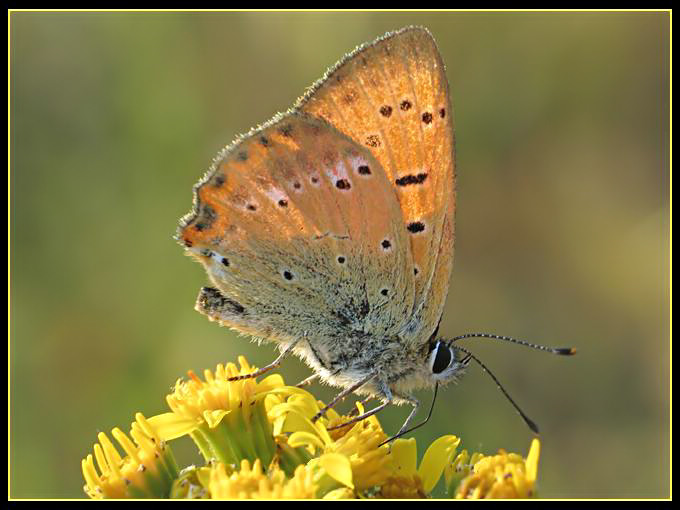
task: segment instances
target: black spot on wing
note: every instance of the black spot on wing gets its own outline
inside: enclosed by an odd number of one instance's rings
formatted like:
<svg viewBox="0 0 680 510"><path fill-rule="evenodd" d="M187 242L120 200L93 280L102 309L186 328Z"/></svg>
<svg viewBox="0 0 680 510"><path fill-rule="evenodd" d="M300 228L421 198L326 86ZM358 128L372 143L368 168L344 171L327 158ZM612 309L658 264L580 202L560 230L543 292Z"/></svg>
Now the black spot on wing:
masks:
<svg viewBox="0 0 680 510"><path fill-rule="evenodd" d="M279 133L285 137L289 138L292 137L293 130L293 126L290 124L285 124L279 128Z"/></svg>
<svg viewBox="0 0 680 510"><path fill-rule="evenodd" d="M336 183L336 187L341 190L348 190L352 187L351 186L350 182L346 179L339 179Z"/></svg>
<svg viewBox="0 0 680 510"><path fill-rule="evenodd" d="M226 180L226 178L224 174L218 173L220 174L216 174L213 178L212 183L215 188L219 188L223 185Z"/></svg>
<svg viewBox="0 0 680 510"><path fill-rule="evenodd" d="M396 179L395 183L399 186L403 187L404 186L412 185L421 184L427 179L428 173L424 173L406 175L400 178Z"/></svg>
<svg viewBox="0 0 680 510"><path fill-rule="evenodd" d="M210 205L206 204L201 208L201 211L194 226L194 230L201 231L205 230L210 229L217 218L217 213Z"/></svg>
<svg viewBox="0 0 680 510"><path fill-rule="evenodd" d="M366 138L365 144L370 147L372 147L376 148L381 146L381 142L379 136L377 135L368 135Z"/></svg>

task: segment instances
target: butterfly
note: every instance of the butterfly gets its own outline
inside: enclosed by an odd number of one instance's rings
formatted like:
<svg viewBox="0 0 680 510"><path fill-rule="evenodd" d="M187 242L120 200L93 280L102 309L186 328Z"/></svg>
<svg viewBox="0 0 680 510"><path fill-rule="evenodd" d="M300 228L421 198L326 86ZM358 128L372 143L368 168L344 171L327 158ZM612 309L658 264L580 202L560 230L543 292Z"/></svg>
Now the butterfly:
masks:
<svg viewBox="0 0 680 510"><path fill-rule="evenodd" d="M437 337L452 270L454 242L455 187L454 128L449 88L444 64L431 33L422 27L407 27L360 46L330 69L290 110L242 136L219 153L208 172L195 187L193 210L181 220L176 239L203 265L213 286L201 289L195 308L209 318L244 334L276 343L281 354L273 363L251 375L265 373L291 352L305 361L315 373L308 380L316 378L343 390L320 414L351 393L379 399L382 403L352 420L361 420L392 404L409 404L413 408L396 437L406 432L420 404L412 392L457 380L474 356L453 342L479 333L448 340Z"/></svg>

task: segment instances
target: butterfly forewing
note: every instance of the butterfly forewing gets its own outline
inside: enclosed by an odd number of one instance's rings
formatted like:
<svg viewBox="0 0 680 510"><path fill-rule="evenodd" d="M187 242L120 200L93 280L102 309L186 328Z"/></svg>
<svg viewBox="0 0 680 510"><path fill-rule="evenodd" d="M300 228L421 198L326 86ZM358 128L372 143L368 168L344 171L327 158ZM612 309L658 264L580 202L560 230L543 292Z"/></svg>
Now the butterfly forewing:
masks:
<svg viewBox="0 0 680 510"><path fill-rule="evenodd" d="M447 293L453 253L454 168L453 147L453 127L448 86L444 66L433 39L426 29L412 27L388 35L371 44L360 47L330 70L298 104L298 109L324 119L370 150L383 167L400 205L403 229L408 237L413 266L410 270L415 280L415 294L409 322L401 333L403 339L416 341L428 336L437 325Z"/></svg>
<svg viewBox="0 0 680 510"><path fill-rule="evenodd" d="M413 264L408 247L409 240L402 224L399 205L383 168L369 151L321 120L293 112L277 118L229 146L214 162L213 167L195 189L194 210L182 221L178 236L189 252L203 264L217 290L199 297L198 308L212 318L245 333L281 341L290 341L313 331L316 337L309 341L330 340L367 332L393 335L404 327L413 306L413 280L409 271Z"/></svg>

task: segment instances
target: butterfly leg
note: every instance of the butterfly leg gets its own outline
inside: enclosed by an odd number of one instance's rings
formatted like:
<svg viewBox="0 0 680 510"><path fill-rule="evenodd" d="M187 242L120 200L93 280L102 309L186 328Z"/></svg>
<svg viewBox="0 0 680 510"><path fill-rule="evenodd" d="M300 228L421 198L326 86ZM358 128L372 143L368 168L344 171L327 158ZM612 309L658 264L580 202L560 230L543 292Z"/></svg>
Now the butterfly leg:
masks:
<svg viewBox="0 0 680 510"><path fill-rule="evenodd" d="M312 384L310 383L319 377L319 375L317 374L312 374L312 375L306 378L294 386L301 388L307 385Z"/></svg>
<svg viewBox="0 0 680 510"><path fill-rule="evenodd" d="M394 440L426 424L429 420L431 418L438 390L438 384L435 384L433 399L428 415L422 422L410 428L406 428L414 416L418 407L419 403L416 399L408 395L405 396L401 395L398 396L401 398L412 404L414 408L409 415L398 433L385 441L378 446L381 446Z"/></svg>
<svg viewBox="0 0 680 510"><path fill-rule="evenodd" d="M357 416L359 412L359 407L355 406L350 412L348 415L350 417ZM371 395L359 401L363 407L363 405L364 405L370 400L374 398L375 397Z"/></svg>
<svg viewBox="0 0 680 510"><path fill-rule="evenodd" d="M412 410L406 419L399 431L396 435L396 437L400 437L407 429L409 424L415 416L420 405L418 400L411 396L407 395L399 395L399 398L403 399L413 406Z"/></svg>
<svg viewBox="0 0 680 510"><path fill-rule="evenodd" d="M350 420L341 424L331 427L327 428L328 431L339 429L355 423L359 422L372 416L377 413L383 409L388 405L392 403L392 400L385 400L385 401L373 409L353 418Z"/></svg>
<svg viewBox="0 0 680 510"><path fill-rule="evenodd" d="M318 374L312 374L312 375L306 378L294 386L301 388L309 384L314 380L320 377L320 375ZM337 375L337 373L341 370L338 370L331 375Z"/></svg>
<svg viewBox="0 0 680 510"><path fill-rule="evenodd" d="M368 382L375 377L375 374L370 374L368 376L352 386L343 390L328 404L323 408L312 418L312 422L316 421L322 416L330 409L334 407L337 403L348 395L356 390Z"/></svg>
<svg viewBox="0 0 680 510"><path fill-rule="evenodd" d="M356 423L372 416L380 411L393 402L394 398L391 391L387 385L381 382L380 384L381 390L383 394L383 402L379 405L372 409L358 416L356 416L348 421L336 426L330 427L326 430L335 430Z"/></svg>
<svg viewBox="0 0 680 510"><path fill-rule="evenodd" d="M233 377L227 378L227 381L235 381L257 377L279 366L284 358L289 354L298 342L299 340L296 339L288 345L284 351L271 363L249 374Z"/></svg>

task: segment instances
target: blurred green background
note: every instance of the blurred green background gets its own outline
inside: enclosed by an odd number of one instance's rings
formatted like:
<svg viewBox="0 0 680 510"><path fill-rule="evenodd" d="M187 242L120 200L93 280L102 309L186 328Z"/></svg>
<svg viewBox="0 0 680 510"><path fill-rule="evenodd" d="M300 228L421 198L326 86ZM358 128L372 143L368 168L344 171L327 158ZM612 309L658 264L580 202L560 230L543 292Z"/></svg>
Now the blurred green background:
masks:
<svg viewBox="0 0 680 510"><path fill-rule="evenodd" d="M136 410L149 416L165 411L164 397L177 377L244 355L260 366L274 359L272 346L256 346L207 320L192 309L197 292L207 280L201 267L184 256L173 238L177 219L191 208L191 188L219 149L241 133L287 108L331 65L358 44L408 24L425 24L435 36L447 66L457 129L458 195L454 275L440 333L450 336L471 331L495 332L545 344L577 346L579 355L569 359L486 340L467 341L543 431L538 493L545 497L666 497L669 493L669 293L669 14L652 12L606 13L63 13L15 12L11 14L11 163L10 496L15 497L83 497L80 459L90 453L98 431L129 427ZM441 392L432 422L414 433L420 449L445 432L460 435L466 448L491 453L501 447L526 454L532 435L488 377L474 368L460 383ZM298 359L290 359L281 368L287 380L294 383L311 373ZM387 431L396 432L408 409L394 407L380 416ZM173 443L181 465L199 461L192 442ZM326 400L334 391L314 386L316 393ZM426 408L431 395L420 393Z"/></svg>

